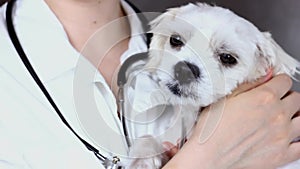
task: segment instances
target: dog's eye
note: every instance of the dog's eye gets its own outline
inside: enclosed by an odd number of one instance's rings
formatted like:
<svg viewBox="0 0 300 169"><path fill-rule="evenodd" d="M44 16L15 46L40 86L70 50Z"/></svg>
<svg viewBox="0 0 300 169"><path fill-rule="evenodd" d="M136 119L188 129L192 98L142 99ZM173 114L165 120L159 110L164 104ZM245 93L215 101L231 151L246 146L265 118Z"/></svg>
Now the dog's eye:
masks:
<svg viewBox="0 0 300 169"><path fill-rule="evenodd" d="M237 62L236 58L231 55L232 54L225 53L221 53L220 55L219 53L219 58L223 65L228 66L232 66L236 64L237 64Z"/></svg>
<svg viewBox="0 0 300 169"><path fill-rule="evenodd" d="M179 48L185 45L184 44L182 37L180 35L174 34L175 35L171 35L170 40L170 44L172 48Z"/></svg>

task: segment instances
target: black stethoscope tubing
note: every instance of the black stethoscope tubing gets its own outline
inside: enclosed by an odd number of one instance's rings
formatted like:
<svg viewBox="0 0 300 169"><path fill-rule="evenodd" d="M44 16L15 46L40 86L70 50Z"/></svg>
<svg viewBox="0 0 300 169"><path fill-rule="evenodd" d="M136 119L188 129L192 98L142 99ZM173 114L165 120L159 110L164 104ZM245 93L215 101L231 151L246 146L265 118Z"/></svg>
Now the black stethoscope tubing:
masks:
<svg viewBox="0 0 300 169"><path fill-rule="evenodd" d="M13 25L12 15L14 4L17 0L11 0L7 3L6 16L6 21L8 33L13 44L20 58L28 71L29 72L36 83L58 115L62 121L77 138L85 145L88 150L93 152L99 160L103 162L103 163L109 159L100 153L98 149L97 149L82 138L77 134L64 117L45 87L36 73L30 62L27 57L21 45ZM118 76L118 85L122 87L123 87L126 82L126 73L125 73L128 67L133 63L139 60L144 59L147 57L145 53L144 55L135 55L131 57L127 60L125 61L120 70ZM145 29L146 30L148 29L147 25L144 24L148 22L147 21L146 18L141 15L140 14L139 18L142 22ZM151 34L145 34L147 46L149 47L151 36ZM127 137L128 133L126 129L126 125L124 120L123 119L122 124L124 129L123 131L126 137ZM131 3L127 1L128 4L134 9L136 13L140 13L140 11ZM117 160L114 162L118 162Z"/></svg>
<svg viewBox="0 0 300 169"><path fill-rule="evenodd" d="M12 12L14 4L16 0L10 0L7 5L6 16L7 28L10 38L13 43L16 50L22 61L33 78L45 96L57 113L60 118L63 122L72 132L87 148L89 150L95 153L96 156L102 161L106 160L106 156L105 158L102 154L100 154L98 150L86 141L79 136L73 129L64 117L52 98L43 84L39 78L31 64L26 55L19 41L14 28L12 18Z"/></svg>

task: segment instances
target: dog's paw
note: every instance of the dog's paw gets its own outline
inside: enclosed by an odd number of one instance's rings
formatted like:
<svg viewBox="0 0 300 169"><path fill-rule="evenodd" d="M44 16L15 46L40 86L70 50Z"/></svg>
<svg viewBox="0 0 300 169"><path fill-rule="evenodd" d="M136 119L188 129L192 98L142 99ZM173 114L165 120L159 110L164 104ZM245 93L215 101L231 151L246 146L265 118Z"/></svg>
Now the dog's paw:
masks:
<svg viewBox="0 0 300 169"><path fill-rule="evenodd" d="M153 156L155 157L145 158L139 158L135 159L130 162L129 161L128 167L125 168L127 169L158 169L162 168L163 164L162 161L162 157L160 156Z"/></svg>
<svg viewBox="0 0 300 169"><path fill-rule="evenodd" d="M166 163L167 159L167 158L164 154L164 150L161 143L159 142L151 136L145 136L136 140L130 148L130 150L129 154L130 160L127 162L126 169L160 169Z"/></svg>

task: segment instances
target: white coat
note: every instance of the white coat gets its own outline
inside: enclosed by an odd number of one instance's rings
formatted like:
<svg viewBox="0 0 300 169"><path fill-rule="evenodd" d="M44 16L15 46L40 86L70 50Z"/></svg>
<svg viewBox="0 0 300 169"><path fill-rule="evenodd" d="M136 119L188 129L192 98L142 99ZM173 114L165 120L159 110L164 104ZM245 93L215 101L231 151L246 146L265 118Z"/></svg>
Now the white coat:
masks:
<svg viewBox="0 0 300 169"><path fill-rule="evenodd" d="M113 94L101 74L82 57L71 45L61 24L43 0L18 0L14 7L13 18L16 31L20 41L31 63L45 86L66 119L75 131L84 139L98 149L104 156L121 155L127 154L127 147L123 135L122 126L117 116L117 105ZM21 61L7 33L5 16L6 4L0 8L0 169L44 169L48 168L54 169L79 168L98 169L103 168L102 164L63 123L36 84ZM82 126L85 120L78 116L95 110L100 113L97 117L103 121L90 122L99 132L102 136L100 140L88 133ZM147 47L142 37L136 36L130 40L129 48L121 58L121 62L134 53L145 51ZM85 64L86 72L95 72L93 78L86 78L84 84L76 83L76 76L78 76L78 62ZM137 17L132 17L129 22L132 26L132 34L141 27ZM92 94L93 98L86 99L83 92L79 93L81 85L85 85ZM121 0L124 9L128 13L134 13L130 6ZM81 112L81 106L87 107L86 112ZM95 104L90 108L90 99Z"/></svg>

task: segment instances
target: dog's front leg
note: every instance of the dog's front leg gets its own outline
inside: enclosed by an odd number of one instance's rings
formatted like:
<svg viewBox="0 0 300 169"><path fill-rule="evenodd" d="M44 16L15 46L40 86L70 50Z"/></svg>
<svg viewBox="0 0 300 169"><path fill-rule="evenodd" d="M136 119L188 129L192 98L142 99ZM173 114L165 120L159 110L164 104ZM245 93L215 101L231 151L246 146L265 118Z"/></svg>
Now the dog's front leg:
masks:
<svg viewBox="0 0 300 169"><path fill-rule="evenodd" d="M133 144L130 149L129 155L130 157L130 161L129 159L128 163L125 168L128 169L160 169L165 164L168 159L166 155L164 155L164 148L163 148L161 143L160 143L151 136L144 136L144 137L137 139Z"/></svg>

